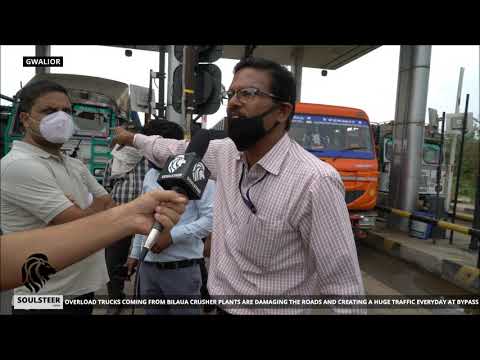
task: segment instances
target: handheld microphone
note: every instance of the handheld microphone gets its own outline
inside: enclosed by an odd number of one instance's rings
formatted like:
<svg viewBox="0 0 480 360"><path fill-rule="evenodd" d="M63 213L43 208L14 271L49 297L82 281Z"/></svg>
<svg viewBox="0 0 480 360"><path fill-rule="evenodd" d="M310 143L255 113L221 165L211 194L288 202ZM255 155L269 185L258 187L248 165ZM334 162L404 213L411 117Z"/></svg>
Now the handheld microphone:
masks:
<svg viewBox="0 0 480 360"><path fill-rule="evenodd" d="M208 130L200 128L192 139L183 155L178 155L169 157L159 176L157 181L159 185L166 190L172 190L184 195L191 200L197 200L201 198L211 173L201 160L205 154L210 142L210 134ZM155 222L146 240L140 256L140 261L143 261L146 255L155 242L156 238L163 230L163 225L157 222Z"/></svg>

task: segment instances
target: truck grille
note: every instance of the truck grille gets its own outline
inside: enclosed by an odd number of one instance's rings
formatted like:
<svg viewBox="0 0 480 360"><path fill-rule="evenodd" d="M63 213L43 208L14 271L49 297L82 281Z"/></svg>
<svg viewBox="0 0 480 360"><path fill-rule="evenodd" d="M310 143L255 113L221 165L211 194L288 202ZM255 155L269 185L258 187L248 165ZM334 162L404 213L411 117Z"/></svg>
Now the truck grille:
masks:
<svg viewBox="0 0 480 360"><path fill-rule="evenodd" d="M352 191L346 191L345 196L345 200L347 204L351 203L352 202L364 194L364 191L362 190L356 190Z"/></svg>

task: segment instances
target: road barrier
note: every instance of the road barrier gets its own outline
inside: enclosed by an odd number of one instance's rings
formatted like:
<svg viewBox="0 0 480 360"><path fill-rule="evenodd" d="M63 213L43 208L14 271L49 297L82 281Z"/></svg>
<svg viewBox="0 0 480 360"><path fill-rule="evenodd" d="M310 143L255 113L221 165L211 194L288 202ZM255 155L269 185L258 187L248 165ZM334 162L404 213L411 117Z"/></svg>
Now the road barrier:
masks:
<svg viewBox="0 0 480 360"><path fill-rule="evenodd" d="M471 228L469 227L447 222L442 220L425 216L415 214L408 211L380 206L376 206L376 209L382 211L395 214L402 217L409 218L409 219L423 222L437 226L441 228L458 232L468 235L480 236L480 229Z"/></svg>
<svg viewBox="0 0 480 360"><path fill-rule="evenodd" d="M413 220L424 222L445 229L461 233L472 236L480 237L480 229L471 228L469 227L447 222L442 220L412 213L408 211L376 205L376 209L388 213L392 213L397 215L403 217ZM480 246L477 261L477 269L480 269Z"/></svg>

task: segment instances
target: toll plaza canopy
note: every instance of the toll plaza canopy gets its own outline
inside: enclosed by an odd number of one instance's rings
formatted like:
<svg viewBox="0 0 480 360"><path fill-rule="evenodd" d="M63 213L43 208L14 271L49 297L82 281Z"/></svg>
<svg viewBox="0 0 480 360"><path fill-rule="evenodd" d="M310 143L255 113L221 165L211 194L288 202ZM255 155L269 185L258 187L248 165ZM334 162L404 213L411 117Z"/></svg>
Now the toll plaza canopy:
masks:
<svg viewBox="0 0 480 360"><path fill-rule="evenodd" d="M127 84L113 80L96 77L70 74L48 73L44 73L42 74L37 74L31 79L29 83L38 81L39 80L49 80L57 83L69 90L69 95L75 100L82 98L81 92L86 92L100 94L106 97L105 102L109 105L113 104L117 106L118 110L126 113L129 108L129 86Z"/></svg>
<svg viewBox="0 0 480 360"><path fill-rule="evenodd" d="M267 58L282 64L291 64L295 53L302 52L302 66L306 67L333 70L337 69L347 64L380 46L376 45L310 45L306 46L292 45L257 45L254 49L254 56ZM241 59L245 53L245 45L224 45L222 58L231 59ZM154 45L110 45L130 49L135 49L153 51L158 51L162 46Z"/></svg>

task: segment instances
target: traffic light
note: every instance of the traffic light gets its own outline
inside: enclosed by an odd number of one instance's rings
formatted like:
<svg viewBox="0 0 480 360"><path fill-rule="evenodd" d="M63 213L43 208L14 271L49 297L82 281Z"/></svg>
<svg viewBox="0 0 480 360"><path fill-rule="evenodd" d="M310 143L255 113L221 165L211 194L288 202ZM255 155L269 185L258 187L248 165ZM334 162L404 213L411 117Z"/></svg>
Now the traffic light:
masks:
<svg viewBox="0 0 480 360"><path fill-rule="evenodd" d="M205 45L196 47L198 63L194 67L194 113L201 115L213 114L218 111L220 106L222 86L221 81L221 71L215 64L208 64L217 60L222 56L223 50L222 46ZM180 65L174 70L173 79L172 106L177 113L182 113L183 78L182 80L183 65ZM175 56L179 62L183 62L183 46L175 46L174 52Z"/></svg>
<svg viewBox="0 0 480 360"><path fill-rule="evenodd" d="M211 45L205 45L201 46L196 46L198 57L198 63L209 63L214 62L220 59L223 54L223 46ZM174 49L174 54L176 59L181 63L183 62L183 45L176 45Z"/></svg>

